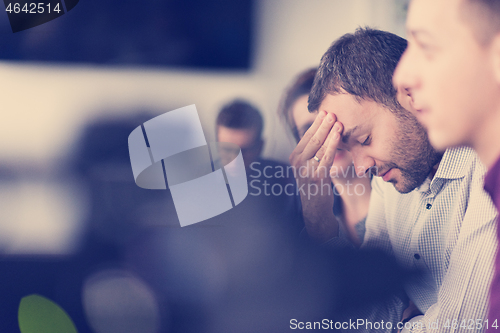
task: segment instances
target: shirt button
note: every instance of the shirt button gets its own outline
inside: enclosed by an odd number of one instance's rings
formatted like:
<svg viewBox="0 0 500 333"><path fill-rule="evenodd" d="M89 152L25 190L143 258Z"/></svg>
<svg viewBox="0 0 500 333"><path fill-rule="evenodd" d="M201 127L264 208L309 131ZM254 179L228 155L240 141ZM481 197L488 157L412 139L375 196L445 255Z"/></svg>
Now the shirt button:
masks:
<svg viewBox="0 0 500 333"><path fill-rule="evenodd" d="M426 206L426 209L429 209L427 210L431 209L432 206L433 205L428 203Z"/></svg>
<svg viewBox="0 0 500 333"><path fill-rule="evenodd" d="M414 253L414 258L418 260L421 258L419 254L417 252L415 255Z"/></svg>

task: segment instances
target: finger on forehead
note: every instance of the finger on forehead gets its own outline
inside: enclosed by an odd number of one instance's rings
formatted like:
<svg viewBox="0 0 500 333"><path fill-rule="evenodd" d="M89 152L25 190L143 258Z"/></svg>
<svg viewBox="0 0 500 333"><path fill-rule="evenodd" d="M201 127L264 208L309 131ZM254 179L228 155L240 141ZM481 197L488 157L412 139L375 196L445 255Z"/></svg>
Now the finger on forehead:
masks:
<svg viewBox="0 0 500 333"><path fill-rule="evenodd" d="M324 166L328 168L332 167L334 160L340 141L342 130L343 128L341 123L337 122L332 128L328 136L328 145L326 146L325 153L323 157L320 162L320 166Z"/></svg>
<svg viewBox="0 0 500 333"><path fill-rule="evenodd" d="M326 148L329 144L332 137L335 133L337 131L339 133L340 137L341 138L343 131L343 125L341 122L337 121L335 121L324 143L323 142L323 146L326 150ZM340 139L337 145L340 145L341 142ZM334 127L336 130L336 131L334 131Z"/></svg>
<svg viewBox="0 0 500 333"><path fill-rule="evenodd" d="M326 139L333 125L335 124L336 118L334 114L328 114L322 122L309 141L304 149L302 155L304 159L308 159L312 158L325 142Z"/></svg>
<svg viewBox="0 0 500 333"><path fill-rule="evenodd" d="M310 140L321 124L323 120L327 114L326 111L320 111L312 125L311 125L297 145L295 149L298 153L302 153L304 149Z"/></svg>

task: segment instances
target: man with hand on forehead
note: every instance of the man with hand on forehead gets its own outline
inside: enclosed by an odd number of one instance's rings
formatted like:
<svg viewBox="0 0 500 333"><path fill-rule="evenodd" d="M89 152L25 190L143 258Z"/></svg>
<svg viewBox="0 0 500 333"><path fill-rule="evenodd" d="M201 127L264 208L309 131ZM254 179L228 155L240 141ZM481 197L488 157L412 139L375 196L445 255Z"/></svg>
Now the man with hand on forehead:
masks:
<svg viewBox="0 0 500 333"><path fill-rule="evenodd" d="M353 34L346 34L334 43L323 56L309 99L309 111L319 113L316 119L290 157L291 163L297 168L317 170L304 181L317 182L326 176L321 167L330 168L336 149L346 149L351 152L356 170L360 175L369 172L378 176L373 181L365 237L362 247L381 249L395 256L401 265L411 269L418 268L426 273L406 286L406 295L393 298L376 307L361 309L359 313L350 315L351 320L363 319L366 324L353 331L393 332L403 327L396 324L402 320L409 320L405 327L411 327L410 332L443 332L464 330L471 325L480 330L486 315L488 290L491 277L493 258L492 248L496 248L495 229L496 213L490 200L482 188L484 169L474 152L469 148L457 148L438 153L430 144L425 130L410 111L412 107L404 90L397 91L392 84L392 76L397 64L407 45L405 40L391 33L369 29L359 29ZM309 234L324 234L320 238L333 247L347 244L339 234L338 222L334 220L316 222L312 220L305 223ZM387 325L380 327L382 321Z"/></svg>
<svg viewBox="0 0 500 333"><path fill-rule="evenodd" d="M418 120L428 129L429 137L432 144L439 149L464 145L474 148L481 160L489 170L484 180L484 189L489 193L495 204L496 208L500 210L500 0L413 0L408 11L407 27L409 38L409 45L399 64L393 82L405 92L405 98L414 106ZM496 270L491 287L490 306L488 321L483 322L483 327L488 328L490 332L497 331L500 325L500 256L496 255ZM496 247L492 244L488 250L489 257L496 252ZM469 251L478 251L471 244Z"/></svg>

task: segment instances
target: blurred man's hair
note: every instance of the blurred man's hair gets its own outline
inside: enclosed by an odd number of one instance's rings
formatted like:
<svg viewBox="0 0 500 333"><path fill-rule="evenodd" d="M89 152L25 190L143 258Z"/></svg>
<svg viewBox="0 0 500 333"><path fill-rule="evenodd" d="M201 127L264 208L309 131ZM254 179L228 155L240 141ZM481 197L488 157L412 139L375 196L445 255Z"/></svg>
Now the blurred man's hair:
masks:
<svg viewBox="0 0 500 333"><path fill-rule="evenodd" d="M403 110L397 100L397 92L392 83L392 76L399 60L408 45L406 40L392 33L366 28L359 28L352 34L346 34L334 42L323 56L310 94L308 108L311 113L317 110L328 93L333 95L345 93L351 94L359 100L372 100L385 106L396 114Z"/></svg>
<svg viewBox="0 0 500 333"><path fill-rule="evenodd" d="M263 131L263 118L259 110L249 103L243 100L234 100L222 108L218 115L216 122L216 134L219 126L235 129L255 129L257 134L256 139L260 139Z"/></svg>
<svg viewBox="0 0 500 333"><path fill-rule="evenodd" d="M479 43L483 45L488 45L496 34L497 35L500 31L500 0L460 0L461 4L460 13L462 20L471 25L474 36Z"/></svg>
<svg viewBox="0 0 500 333"><path fill-rule="evenodd" d="M278 114L286 121L286 123L291 130L294 137L297 142L300 141L300 136L293 117L292 110L293 106L298 99L303 96L308 96L311 90L313 83L317 70L317 68L312 68L302 72L298 75L287 89L282 97L278 110Z"/></svg>

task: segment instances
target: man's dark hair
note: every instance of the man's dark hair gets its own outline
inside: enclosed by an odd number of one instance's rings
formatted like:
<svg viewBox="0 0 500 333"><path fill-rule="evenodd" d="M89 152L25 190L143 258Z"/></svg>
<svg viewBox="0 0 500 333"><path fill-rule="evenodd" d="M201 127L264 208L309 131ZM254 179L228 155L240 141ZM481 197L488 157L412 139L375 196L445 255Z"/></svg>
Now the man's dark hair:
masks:
<svg viewBox="0 0 500 333"><path fill-rule="evenodd" d="M312 68L302 72L292 81L291 85L287 88L282 97L280 103L278 110L278 114L286 121L286 123L291 130L294 137L297 142L300 141L299 133L296 125L293 119L292 108L295 103L300 97L309 95L312 87L317 68Z"/></svg>
<svg viewBox="0 0 500 333"><path fill-rule="evenodd" d="M488 45L494 36L500 32L500 0L461 0L460 9L460 16L466 23L470 24L474 35L478 42L483 45Z"/></svg>
<svg viewBox="0 0 500 333"><path fill-rule="evenodd" d="M249 103L243 100L234 100L222 108L218 115L216 122L216 126L222 126L235 129L255 129L257 134L256 139L261 138L263 127L263 118L259 110Z"/></svg>
<svg viewBox="0 0 500 333"><path fill-rule="evenodd" d="M366 28L359 28L352 34L346 34L333 43L323 56L308 100L308 108L310 112L316 112L327 94L336 94L347 93L353 95L359 100L371 100L381 104L396 113L400 113L402 109L397 100L397 92L392 83L392 77L399 60L408 45L406 40L392 33Z"/></svg>

